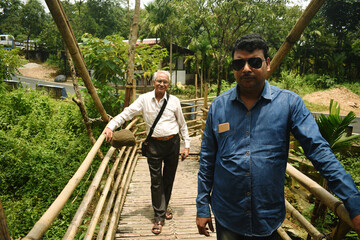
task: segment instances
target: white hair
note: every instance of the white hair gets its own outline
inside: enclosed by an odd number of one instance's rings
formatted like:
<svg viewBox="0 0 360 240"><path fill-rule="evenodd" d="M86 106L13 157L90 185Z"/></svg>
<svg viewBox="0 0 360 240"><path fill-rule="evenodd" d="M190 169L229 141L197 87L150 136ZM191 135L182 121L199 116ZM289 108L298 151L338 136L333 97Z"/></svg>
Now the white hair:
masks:
<svg viewBox="0 0 360 240"><path fill-rule="evenodd" d="M153 80L155 81L157 77L157 76L159 73L163 73L163 74L167 75L169 82L170 80L170 73L168 71L160 70L156 72L155 72L153 76Z"/></svg>

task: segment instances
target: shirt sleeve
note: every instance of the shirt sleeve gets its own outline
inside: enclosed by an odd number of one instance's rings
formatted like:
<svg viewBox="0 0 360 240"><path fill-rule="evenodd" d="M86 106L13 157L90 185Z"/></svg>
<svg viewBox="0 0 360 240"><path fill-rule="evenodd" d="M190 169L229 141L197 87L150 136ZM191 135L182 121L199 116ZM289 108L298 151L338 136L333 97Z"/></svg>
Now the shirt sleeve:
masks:
<svg viewBox="0 0 360 240"><path fill-rule="evenodd" d="M179 99L177 102L177 107L175 113L176 117L180 130L180 132L183 138L184 142L184 147L186 148L190 148L190 139L187 126L182 110L181 105Z"/></svg>
<svg viewBox="0 0 360 240"><path fill-rule="evenodd" d="M214 134L212 128L212 111L214 104L214 102L210 107L208 114L203 136L200 153L200 166L198 174L198 194L196 199L197 213L197 217L211 217L210 206L210 195L212 190L213 184L215 163L216 159L217 147L217 142Z"/></svg>
<svg viewBox="0 0 360 240"><path fill-rule="evenodd" d="M130 106L125 108L122 112L112 119L107 126L109 128L114 131L116 129L120 126L126 121L128 121L132 119L137 115L139 115L142 113L143 109L143 98L145 98L141 95L140 94L139 98L134 101Z"/></svg>
<svg viewBox="0 0 360 240"><path fill-rule="evenodd" d="M292 107L292 113L291 120L292 124L291 129L295 137L300 143L306 156L313 164L316 169L324 176L328 183L328 186L332 192L338 196L343 202L351 217L352 218L360 214L360 194L350 174L346 173L342 165L333 153L327 141L322 136L315 120L310 111L306 108L304 103L300 97L297 97L294 101Z"/></svg>

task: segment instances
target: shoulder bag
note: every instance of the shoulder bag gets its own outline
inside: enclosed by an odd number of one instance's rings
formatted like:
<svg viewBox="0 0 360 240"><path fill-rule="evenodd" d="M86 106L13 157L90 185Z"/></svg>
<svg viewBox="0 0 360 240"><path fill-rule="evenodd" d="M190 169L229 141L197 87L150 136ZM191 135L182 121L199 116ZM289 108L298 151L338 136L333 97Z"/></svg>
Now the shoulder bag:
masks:
<svg viewBox="0 0 360 240"><path fill-rule="evenodd" d="M148 134L146 139L145 140L142 144L142 146L141 150L142 156L147 156L147 154L149 142L150 139L155 127L161 116L167 104L170 94L166 93L167 94L167 98L164 102L155 120L150 129L149 134Z"/></svg>

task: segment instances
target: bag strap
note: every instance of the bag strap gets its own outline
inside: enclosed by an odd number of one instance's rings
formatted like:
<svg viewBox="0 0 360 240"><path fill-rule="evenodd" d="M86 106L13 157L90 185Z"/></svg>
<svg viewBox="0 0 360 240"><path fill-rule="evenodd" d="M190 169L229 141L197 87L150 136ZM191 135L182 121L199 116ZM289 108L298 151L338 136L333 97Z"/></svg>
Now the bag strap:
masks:
<svg viewBox="0 0 360 240"><path fill-rule="evenodd" d="M151 127L148 135L145 141L145 142L150 140L148 139L150 139L156 125L159 120L160 119L163 112L167 104L170 94L166 93L167 95L166 102L165 100L154 122Z"/></svg>

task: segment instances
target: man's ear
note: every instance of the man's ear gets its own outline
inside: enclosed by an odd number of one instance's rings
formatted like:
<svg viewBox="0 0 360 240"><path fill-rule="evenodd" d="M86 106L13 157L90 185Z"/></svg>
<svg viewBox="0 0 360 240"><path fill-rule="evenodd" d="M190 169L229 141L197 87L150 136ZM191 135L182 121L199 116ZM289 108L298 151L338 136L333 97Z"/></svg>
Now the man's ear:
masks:
<svg viewBox="0 0 360 240"><path fill-rule="evenodd" d="M269 56L266 60L267 66L267 71L270 71L271 67L270 69L270 65L271 61Z"/></svg>

